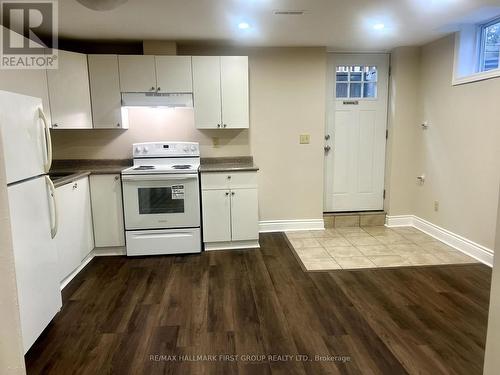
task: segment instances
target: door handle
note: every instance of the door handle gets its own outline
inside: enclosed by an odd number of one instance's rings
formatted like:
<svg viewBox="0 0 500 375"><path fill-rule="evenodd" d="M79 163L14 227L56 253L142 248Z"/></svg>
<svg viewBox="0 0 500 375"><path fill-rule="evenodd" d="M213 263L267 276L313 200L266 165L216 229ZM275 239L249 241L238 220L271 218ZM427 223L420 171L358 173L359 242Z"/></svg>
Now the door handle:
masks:
<svg viewBox="0 0 500 375"><path fill-rule="evenodd" d="M55 238L56 235L58 231L58 209L56 201L56 193L54 185L50 178L47 176L45 176L47 185L48 185L50 192L52 203L53 208L54 220L51 226L51 238Z"/></svg>
<svg viewBox="0 0 500 375"><path fill-rule="evenodd" d="M44 126L44 134L45 142L46 156L46 160L44 164L44 169L45 173L48 173L50 169L52 162L52 144L51 139L50 128L46 117L42 109L38 107L38 111L39 117L42 121Z"/></svg>

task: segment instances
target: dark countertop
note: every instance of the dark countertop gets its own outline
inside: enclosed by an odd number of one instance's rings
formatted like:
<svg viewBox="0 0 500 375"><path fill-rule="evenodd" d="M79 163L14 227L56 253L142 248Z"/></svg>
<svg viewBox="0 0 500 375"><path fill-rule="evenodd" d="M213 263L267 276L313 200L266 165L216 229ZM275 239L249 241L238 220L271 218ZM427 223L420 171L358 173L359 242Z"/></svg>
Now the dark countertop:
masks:
<svg viewBox="0 0 500 375"><path fill-rule="evenodd" d="M54 182L54 187L59 187L91 174L120 174L122 170L127 168L133 164L131 159L67 159L63 160L53 160L49 175Z"/></svg>
<svg viewBox="0 0 500 375"><path fill-rule="evenodd" d="M205 158L201 158L200 171L201 173L206 172L215 172L248 171L257 171L260 169L254 164L252 156L242 156L240 157L223 157Z"/></svg>

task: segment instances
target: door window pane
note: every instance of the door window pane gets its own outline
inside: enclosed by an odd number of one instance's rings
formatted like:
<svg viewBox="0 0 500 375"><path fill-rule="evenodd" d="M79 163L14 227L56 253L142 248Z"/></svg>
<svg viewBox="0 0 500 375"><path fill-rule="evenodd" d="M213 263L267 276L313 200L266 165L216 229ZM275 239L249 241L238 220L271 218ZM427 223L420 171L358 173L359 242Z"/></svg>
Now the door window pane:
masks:
<svg viewBox="0 0 500 375"><path fill-rule="evenodd" d="M348 96L348 84L346 83L337 83L336 86L336 97L339 98L347 98Z"/></svg>
<svg viewBox="0 0 500 375"><path fill-rule="evenodd" d="M376 83L372 82L368 83L364 83L363 92L363 97L366 98L375 98L376 96Z"/></svg>
<svg viewBox="0 0 500 375"><path fill-rule="evenodd" d="M361 83L352 83L350 84L350 88L349 97L352 98L360 98L361 96Z"/></svg>
<svg viewBox="0 0 500 375"><path fill-rule="evenodd" d="M337 71L336 76L338 82L341 81L348 81L348 73L346 72L338 72Z"/></svg>
<svg viewBox="0 0 500 375"><path fill-rule="evenodd" d="M177 199L177 196L172 197L172 191L171 187L156 187L152 188L138 188L139 214L161 214L180 213L184 213L184 199Z"/></svg>
<svg viewBox="0 0 500 375"><path fill-rule="evenodd" d="M377 71L376 67L372 67L365 67L364 72L364 81L377 81Z"/></svg>

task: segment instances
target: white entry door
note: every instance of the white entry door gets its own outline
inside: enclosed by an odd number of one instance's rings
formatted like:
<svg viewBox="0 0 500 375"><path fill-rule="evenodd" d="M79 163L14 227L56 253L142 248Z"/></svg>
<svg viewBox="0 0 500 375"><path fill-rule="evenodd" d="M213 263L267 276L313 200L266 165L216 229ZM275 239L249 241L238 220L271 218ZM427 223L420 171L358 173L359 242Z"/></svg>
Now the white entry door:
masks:
<svg viewBox="0 0 500 375"><path fill-rule="evenodd" d="M387 54L330 54L328 63L327 124L325 138L325 189L324 210L328 212L378 210L383 210L383 199L387 114L389 58Z"/></svg>

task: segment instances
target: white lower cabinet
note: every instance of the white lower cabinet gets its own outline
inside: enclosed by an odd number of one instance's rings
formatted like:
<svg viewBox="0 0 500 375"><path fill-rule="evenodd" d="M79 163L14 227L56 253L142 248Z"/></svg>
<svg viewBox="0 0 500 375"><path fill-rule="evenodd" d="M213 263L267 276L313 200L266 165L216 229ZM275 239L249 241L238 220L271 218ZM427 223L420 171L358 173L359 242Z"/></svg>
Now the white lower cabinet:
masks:
<svg viewBox="0 0 500 375"><path fill-rule="evenodd" d="M217 172L205 172L201 174L202 193L203 239L206 250L217 250L259 247L258 212L258 193L256 181L256 172L233 172L229 173Z"/></svg>
<svg viewBox="0 0 500 375"><path fill-rule="evenodd" d="M99 174L90 176L90 184L93 224L96 248L105 247L121 247L125 245L122 200L122 192L120 175L116 174Z"/></svg>
<svg viewBox="0 0 500 375"><path fill-rule="evenodd" d="M58 216L58 230L55 239L58 254L59 278L62 281L81 265L82 261L87 257L94 247L89 182L88 176L56 188L56 197Z"/></svg>

